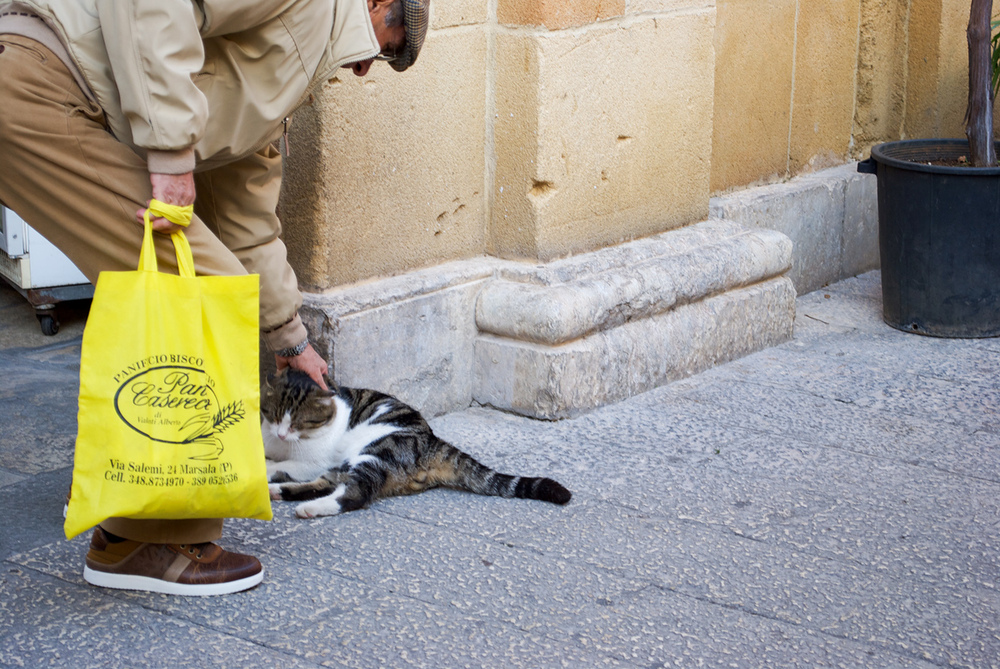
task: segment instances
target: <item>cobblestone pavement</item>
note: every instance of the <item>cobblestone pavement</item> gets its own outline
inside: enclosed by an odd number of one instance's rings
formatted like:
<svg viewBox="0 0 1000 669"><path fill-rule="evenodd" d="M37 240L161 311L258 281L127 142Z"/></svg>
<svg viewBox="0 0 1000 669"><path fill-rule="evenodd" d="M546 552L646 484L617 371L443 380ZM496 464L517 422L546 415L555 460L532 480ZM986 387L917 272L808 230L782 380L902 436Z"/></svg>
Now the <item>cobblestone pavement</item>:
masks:
<svg viewBox="0 0 1000 669"><path fill-rule="evenodd" d="M66 542L60 513L71 475L83 309L63 306L61 333L43 338L29 306L8 287L0 288L0 629L2 666L49 667L281 666L414 667L1000 667L1000 340L941 340L900 333L881 323L879 273L871 273L799 298L795 339L776 347L570 421L540 422L477 407L432 420L437 432L499 470L553 476L575 492L568 507L442 491L380 502L368 510L312 521L295 520L291 504L277 503L274 522L230 521L222 545L258 555L268 571L264 584L250 591L221 598L188 598L97 590L82 581L82 563L88 534Z"/></svg>

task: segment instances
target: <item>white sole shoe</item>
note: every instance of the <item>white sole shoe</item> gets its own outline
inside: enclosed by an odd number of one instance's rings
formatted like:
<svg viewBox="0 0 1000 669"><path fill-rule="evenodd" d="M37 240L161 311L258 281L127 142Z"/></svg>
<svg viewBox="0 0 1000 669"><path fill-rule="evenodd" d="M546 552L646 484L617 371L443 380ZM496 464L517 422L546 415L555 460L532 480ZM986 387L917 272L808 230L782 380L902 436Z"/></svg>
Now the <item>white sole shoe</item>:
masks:
<svg viewBox="0 0 1000 669"><path fill-rule="evenodd" d="M189 596L209 596L231 594L252 588L262 582L264 574L263 570L251 576L238 580L220 583L198 584L188 584L172 582L150 577L125 574L114 574L95 570L85 566L84 571L84 580L93 585L106 588L152 592L172 595Z"/></svg>

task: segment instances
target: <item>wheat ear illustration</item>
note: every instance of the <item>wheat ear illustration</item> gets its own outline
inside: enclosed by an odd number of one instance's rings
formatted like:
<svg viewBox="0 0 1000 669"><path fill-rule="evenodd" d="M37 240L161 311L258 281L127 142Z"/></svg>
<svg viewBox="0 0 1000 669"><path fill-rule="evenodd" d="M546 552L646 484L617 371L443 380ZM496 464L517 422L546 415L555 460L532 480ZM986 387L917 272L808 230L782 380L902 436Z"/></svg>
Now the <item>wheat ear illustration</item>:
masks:
<svg viewBox="0 0 1000 669"><path fill-rule="evenodd" d="M245 408L242 400L237 400L221 408L210 422L208 414L200 414L188 420L181 429L184 429L195 423L196 427L186 439L184 443L210 444L216 449L212 452L188 458L194 460L213 460L218 458L224 450L221 440L216 435L233 426L245 417Z"/></svg>
<svg viewBox="0 0 1000 669"><path fill-rule="evenodd" d="M216 433L221 432L234 425L245 417L245 411L242 400L237 400L222 408L215 416L213 428Z"/></svg>

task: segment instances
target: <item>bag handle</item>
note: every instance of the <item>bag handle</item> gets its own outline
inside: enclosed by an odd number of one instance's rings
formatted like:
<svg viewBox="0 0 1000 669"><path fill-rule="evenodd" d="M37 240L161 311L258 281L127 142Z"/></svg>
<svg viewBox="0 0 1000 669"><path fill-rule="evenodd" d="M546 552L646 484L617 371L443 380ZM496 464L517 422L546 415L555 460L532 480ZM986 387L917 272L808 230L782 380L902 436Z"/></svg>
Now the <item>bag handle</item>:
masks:
<svg viewBox="0 0 1000 669"><path fill-rule="evenodd" d="M175 224L187 227L190 223L193 212L193 205L183 206L171 205L152 199L144 213L144 232L138 267L139 271L158 271L156 255L153 240L150 215L162 217ZM189 243L182 230L171 234L177 258L179 275L186 278L196 277L193 256Z"/></svg>

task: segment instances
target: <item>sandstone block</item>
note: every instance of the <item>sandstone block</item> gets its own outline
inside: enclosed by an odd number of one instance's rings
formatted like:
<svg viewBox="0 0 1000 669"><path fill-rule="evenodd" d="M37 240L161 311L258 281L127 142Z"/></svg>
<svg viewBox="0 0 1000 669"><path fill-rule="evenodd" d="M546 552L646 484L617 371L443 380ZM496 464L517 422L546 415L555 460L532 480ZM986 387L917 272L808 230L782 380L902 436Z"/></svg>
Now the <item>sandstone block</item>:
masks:
<svg viewBox="0 0 1000 669"><path fill-rule="evenodd" d="M716 192L787 174L788 141L792 95L793 54L795 45L796 0L776 0L766 3L744 0L717 0L718 18L714 36L716 55L714 84L715 94L711 171L711 190Z"/></svg>
<svg viewBox="0 0 1000 669"><path fill-rule="evenodd" d="M716 3L712 0L708 2L693 0L629 0L627 10L628 15L651 13L657 13L687 11L699 11L704 9L706 5L713 5Z"/></svg>
<svg viewBox="0 0 1000 669"><path fill-rule="evenodd" d="M907 44L907 16L911 8L909 4L884 2L880 0L861 0L861 23L858 52L854 141L855 157L866 157L868 147L887 138L897 138L904 119L906 106Z"/></svg>
<svg viewBox="0 0 1000 669"><path fill-rule="evenodd" d="M859 0L829 0L825 2L800 3L796 38L794 104L792 115L790 145L790 169L792 173L842 164L848 156L854 119L855 73L858 55Z"/></svg>
<svg viewBox="0 0 1000 669"><path fill-rule="evenodd" d="M347 69L318 92L315 104L296 113L291 130L291 155L287 158L281 211L290 260L304 288L317 290L481 254L485 246L485 86L468 86L468 80L485 81L486 47L484 31L471 27L431 32L413 72L395 73L386 64L376 63L367 77L357 78ZM462 77L454 76L455 62L462 62Z"/></svg>
<svg viewBox="0 0 1000 669"><path fill-rule="evenodd" d="M496 125L496 164L490 244L491 251L506 258L527 257L546 261L565 254L581 252L664 231L706 217L711 136L713 51L711 41L715 8L662 17L643 17L610 26L597 24L584 32L497 35Z"/></svg>
<svg viewBox="0 0 1000 669"><path fill-rule="evenodd" d="M433 2L431 13L431 30L437 30L457 26L486 23L489 17L488 10L488 3L478 0L455 0L451 2Z"/></svg>
<svg viewBox="0 0 1000 669"><path fill-rule="evenodd" d="M589 24L599 20L624 14L626 5L625 0L498 0L497 9L497 20L502 25L522 25L543 26L548 29L553 30Z"/></svg>
<svg viewBox="0 0 1000 669"><path fill-rule="evenodd" d="M968 52L966 32L969 19L970 3L956 0L930 0L914 4L910 9L907 49L906 112L903 136L910 138L951 137L964 137L964 118L968 93Z"/></svg>

